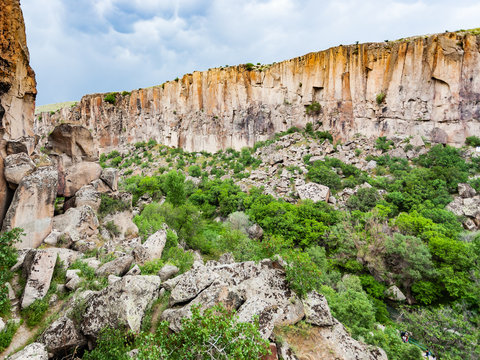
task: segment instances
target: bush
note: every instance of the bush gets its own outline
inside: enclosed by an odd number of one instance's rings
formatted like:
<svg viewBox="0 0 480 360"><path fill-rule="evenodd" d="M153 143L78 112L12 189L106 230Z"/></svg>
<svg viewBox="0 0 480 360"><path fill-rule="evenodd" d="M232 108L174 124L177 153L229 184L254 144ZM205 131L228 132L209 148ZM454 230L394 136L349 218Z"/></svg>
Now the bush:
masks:
<svg viewBox="0 0 480 360"><path fill-rule="evenodd" d="M9 321L6 325L5 329L4 330L0 332L0 353L1 353L6 349L8 348L20 324L18 324L14 321Z"/></svg>
<svg viewBox="0 0 480 360"><path fill-rule="evenodd" d="M333 137L331 133L327 131L319 131L315 132L315 137L320 140L324 140L326 139L330 141L331 142L333 142Z"/></svg>
<svg viewBox="0 0 480 360"><path fill-rule="evenodd" d="M394 141L389 140L384 136L383 136L376 139L375 148L376 148L383 151L388 151L394 143L392 142Z"/></svg>
<svg viewBox="0 0 480 360"><path fill-rule="evenodd" d="M196 165L193 165L188 168L189 175L193 177L200 177L202 173L200 166Z"/></svg>
<svg viewBox="0 0 480 360"><path fill-rule="evenodd" d="M342 183L339 175L326 166L321 163L314 162L316 163L308 169L307 178L312 181L326 186L333 190L337 190L341 188Z"/></svg>
<svg viewBox="0 0 480 360"><path fill-rule="evenodd" d="M469 146L476 147L480 146L480 138L476 136L469 136L471 137L467 137L465 141L465 144Z"/></svg>
<svg viewBox="0 0 480 360"><path fill-rule="evenodd" d="M386 95L383 91L378 94L377 93L376 100L377 104L380 105L385 101Z"/></svg>
<svg viewBox="0 0 480 360"><path fill-rule="evenodd" d="M372 187L373 188L362 188L358 190L356 195L352 195L347 201L346 206L351 210L359 210L363 212L366 212L372 209L377 203L380 199L380 195L376 189Z"/></svg>
<svg viewBox="0 0 480 360"><path fill-rule="evenodd" d="M110 93L106 95L105 94L104 101L113 105L115 105L116 101L116 95L119 93L113 92L114 93Z"/></svg>
<svg viewBox="0 0 480 360"><path fill-rule="evenodd" d="M246 62L245 67L247 71L251 71L254 70L255 66L253 63L247 63Z"/></svg>
<svg viewBox="0 0 480 360"><path fill-rule="evenodd" d="M305 110L306 114L311 116L320 114L321 110L321 105L317 102L313 102L313 103L305 107Z"/></svg>
<svg viewBox="0 0 480 360"><path fill-rule="evenodd" d="M14 274L9 270L17 262L17 251L13 246L16 241L17 243L22 235L23 230L19 228L14 228L13 230L4 232L5 233L0 234L0 315L4 315L10 313L10 302L8 296L8 291L6 284Z"/></svg>
<svg viewBox="0 0 480 360"><path fill-rule="evenodd" d="M106 216L107 215L127 210L130 208L130 205L126 202L119 199L113 198L106 194L101 194L101 201L98 213L100 218L102 218Z"/></svg>

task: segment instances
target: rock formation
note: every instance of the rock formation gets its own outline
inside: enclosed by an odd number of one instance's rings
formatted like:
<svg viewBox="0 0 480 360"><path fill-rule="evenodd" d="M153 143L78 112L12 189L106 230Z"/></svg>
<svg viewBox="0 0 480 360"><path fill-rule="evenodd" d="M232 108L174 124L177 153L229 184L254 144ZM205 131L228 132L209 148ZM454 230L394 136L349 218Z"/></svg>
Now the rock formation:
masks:
<svg viewBox="0 0 480 360"><path fill-rule="evenodd" d="M181 79L150 88L135 90L130 94L116 94L115 104L104 101L105 94L85 95L77 106L62 110L53 115L46 113L37 116L35 126L37 132L47 134L57 122L64 121L83 125L92 130L100 148L107 149L131 142L142 141L154 138L160 143L193 151L205 150L212 152L230 147L239 148L252 145L292 126L304 127L307 122L312 122L315 128L332 131L338 138L347 139L357 133L375 137L400 133L406 135L422 135L437 141L458 145L463 144L465 137L480 133L480 80L476 74L480 65L480 36L465 32L447 33L383 43L371 43L336 47L263 67L238 66L212 69L185 75Z"/></svg>

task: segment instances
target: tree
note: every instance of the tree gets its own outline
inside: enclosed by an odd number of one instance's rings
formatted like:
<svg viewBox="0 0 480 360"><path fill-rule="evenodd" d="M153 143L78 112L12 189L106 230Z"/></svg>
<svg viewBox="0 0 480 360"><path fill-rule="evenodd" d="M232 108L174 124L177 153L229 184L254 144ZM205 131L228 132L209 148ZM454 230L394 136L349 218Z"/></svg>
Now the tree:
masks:
<svg viewBox="0 0 480 360"><path fill-rule="evenodd" d="M181 205L185 202L186 198L185 191L185 176L180 172L173 170L166 175L165 182L165 188L167 195L166 200L175 206Z"/></svg>

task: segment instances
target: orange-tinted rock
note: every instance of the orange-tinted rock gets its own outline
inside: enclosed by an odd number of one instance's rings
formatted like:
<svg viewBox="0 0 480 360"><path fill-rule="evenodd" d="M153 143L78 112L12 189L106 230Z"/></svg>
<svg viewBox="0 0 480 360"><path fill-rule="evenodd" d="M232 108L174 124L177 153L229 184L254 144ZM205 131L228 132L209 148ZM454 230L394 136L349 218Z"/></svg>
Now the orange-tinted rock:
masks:
<svg viewBox="0 0 480 360"><path fill-rule="evenodd" d="M35 75L29 64L29 53L27 47L24 22L19 0L0 0L0 93L0 128L3 130L5 138L14 139L27 135L33 136L33 125L36 91Z"/></svg>
<svg viewBox="0 0 480 360"><path fill-rule="evenodd" d="M337 138L347 138L359 133L374 137L394 134L421 135L431 139L433 128L440 128L448 134L447 143L462 145L465 137L480 133L480 78L477 74L480 67L480 37L464 32L440 34L385 43L372 43L336 47L274 64L262 70L248 71L245 66L212 69L185 75L182 79L151 88L132 91L131 95L117 95L116 105L104 102L104 94L85 95L76 107L65 109L54 115L44 113L36 120L39 131L46 133L62 119L91 129L99 147L107 151L121 144L154 138L160 143L185 149L214 151L228 147L239 148L252 145L292 126L304 126L309 122L322 125L319 129L332 131ZM319 103L322 107L308 113L308 105Z"/></svg>

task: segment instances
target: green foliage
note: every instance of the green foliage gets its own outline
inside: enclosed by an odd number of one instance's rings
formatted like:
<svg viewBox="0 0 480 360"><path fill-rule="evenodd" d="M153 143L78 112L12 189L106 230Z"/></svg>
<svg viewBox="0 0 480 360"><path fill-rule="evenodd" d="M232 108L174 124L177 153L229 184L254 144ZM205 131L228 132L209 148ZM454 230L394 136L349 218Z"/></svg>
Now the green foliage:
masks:
<svg viewBox="0 0 480 360"><path fill-rule="evenodd" d="M306 114L311 116L320 114L321 110L321 105L317 102L313 102L312 104L305 106L305 110Z"/></svg>
<svg viewBox="0 0 480 360"><path fill-rule="evenodd" d="M85 354L83 359L92 360L130 359L127 353L131 347L138 349L137 360L208 360L212 359L225 360L243 360L258 359L269 353L269 342L261 337L259 330L258 318L252 323L240 323L235 313L227 310L220 305L206 310L202 313L198 307L192 307L192 316L182 320L182 330L176 333L169 333L167 322L160 322L154 334L144 332L137 335L133 345L131 341L132 335L126 335L121 330L107 329L102 330L95 349Z"/></svg>
<svg viewBox="0 0 480 360"><path fill-rule="evenodd" d="M305 133L310 134L308 135L314 136L313 125L311 122L308 122L305 127Z"/></svg>
<svg viewBox="0 0 480 360"><path fill-rule="evenodd" d="M324 140L328 140L333 143L333 137L331 133L327 131L316 131L314 135L315 137L321 141Z"/></svg>
<svg viewBox="0 0 480 360"><path fill-rule="evenodd" d="M109 221L105 224L105 228L111 235L116 236L120 235L120 230L118 226L113 222L115 221Z"/></svg>
<svg viewBox="0 0 480 360"><path fill-rule="evenodd" d="M366 212L372 209L377 203L381 199L377 189L373 188L360 188L357 192L357 194L351 196L347 201L346 206L351 210L359 210L363 212Z"/></svg>
<svg viewBox="0 0 480 360"><path fill-rule="evenodd" d="M465 144L469 146L476 147L480 146L480 138L476 136L469 136L471 137L467 137L465 141Z"/></svg>
<svg viewBox="0 0 480 360"><path fill-rule="evenodd" d="M18 242L23 233L23 230L19 228L15 228L10 231L7 231L0 234L0 315L7 315L10 311L10 302L8 296L8 291L6 284L11 278L13 274L9 269L17 262L17 251L14 247L15 242Z"/></svg>
<svg viewBox="0 0 480 360"><path fill-rule="evenodd" d="M122 91L122 96L127 96L131 95L131 92L127 91Z"/></svg>
<svg viewBox="0 0 480 360"><path fill-rule="evenodd" d="M143 239L146 239L161 228L165 222L165 218L162 216L161 211L162 206L157 203L152 203L145 206L145 207L140 215L136 215L133 220L139 229L139 233Z"/></svg>
<svg viewBox="0 0 480 360"><path fill-rule="evenodd" d="M176 206L181 205L185 202L185 177L182 173L172 170L166 175L165 182L166 200L172 204Z"/></svg>
<svg viewBox="0 0 480 360"><path fill-rule="evenodd" d="M375 330L367 339L369 344L378 346L385 350L389 360L423 360L422 353L418 347L414 345L406 343L402 341L398 330L391 326L386 326L385 330Z"/></svg>
<svg viewBox="0 0 480 360"><path fill-rule="evenodd" d="M0 353L1 353L6 349L8 348L17 330L20 325L20 323L17 324L15 321L8 321L4 330L0 332Z"/></svg>
<svg viewBox="0 0 480 360"><path fill-rule="evenodd" d="M189 171L190 176L195 177L201 177L202 172L200 166L196 165L193 165L188 168L188 173Z"/></svg>
<svg viewBox="0 0 480 360"><path fill-rule="evenodd" d="M337 190L341 188L341 180L340 176L322 163L322 162L317 161L311 166L310 166L307 174L307 178L312 181L326 186L333 190Z"/></svg>
<svg viewBox="0 0 480 360"><path fill-rule="evenodd" d="M295 249L287 252L283 252L284 259L288 265L286 268L286 278L291 289L295 291L298 295L304 297L309 292L313 290L319 289L322 284L322 275L317 264L313 261L308 253L303 252L299 249Z"/></svg>
<svg viewBox="0 0 480 360"><path fill-rule="evenodd" d="M246 63L245 65L245 69L248 71L250 71L254 70L255 66L253 63Z"/></svg>
<svg viewBox="0 0 480 360"><path fill-rule="evenodd" d="M378 105L380 105L385 101L386 95L383 91L381 92L380 93L376 95L376 101Z"/></svg>
<svg viewBox="0 0 480 360"><path fill-rule="evenodd" d="M388 151L394 143L392 142L394 141L389 140L384 136L382 136L376 139L375 147L380 150L384 151Z"/></svg>
<svg viewBox="0 0 480 360"><path fill-rule="evenodd" d="M104 97L104 101L109 103L113 105L115 105L116 101L116 95L119 93L115 92L112 92L114 93L109 93Z"/></svg>
<svg viewBox="0 0 480 360"><path fill-rule="evenodd" d="M26 308L22 309L21 313L23 318L25 319L26 323L29 327L33 327L39 324L43 320L44 316L48 309L49 305L48 301L50 297L46 296L44 298L35 300L31 305Z"/></svg>
<svg viewBox="0 0 480 360"><path fill-rule="evenodd" d="M106 194L101 194L101 201L98 213L101 219L102 218L110 214L112 214L130 209L130 205L126 202L119 199L113 198Z"/></svg>

